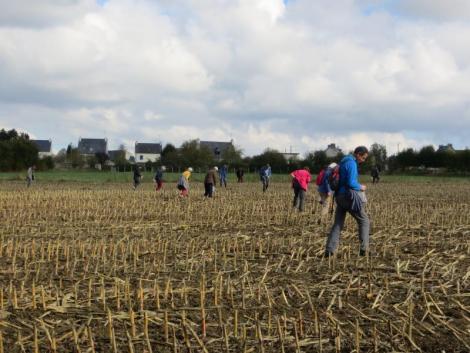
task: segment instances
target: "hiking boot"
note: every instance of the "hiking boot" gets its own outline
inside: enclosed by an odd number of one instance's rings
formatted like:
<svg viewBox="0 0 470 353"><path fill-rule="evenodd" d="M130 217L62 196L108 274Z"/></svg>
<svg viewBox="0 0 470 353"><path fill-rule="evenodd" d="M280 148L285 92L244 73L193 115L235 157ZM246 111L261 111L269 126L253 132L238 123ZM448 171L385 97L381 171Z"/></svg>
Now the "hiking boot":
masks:
<svg viewBox="0 0 470 353"><path fill-rule="evenodd" d="M332 254L334 253L327 251L326 250L323 257L326 258L328 258L334 255Z"/></svg>
<svg viewBox="0 0 470 353"><path fill-rule="evenodd" d="M359 253L359 256L363 257L368 255L366 254L368 254L370 258L371 254L372 253L368 250L363 250L361 249Z"/></svg>

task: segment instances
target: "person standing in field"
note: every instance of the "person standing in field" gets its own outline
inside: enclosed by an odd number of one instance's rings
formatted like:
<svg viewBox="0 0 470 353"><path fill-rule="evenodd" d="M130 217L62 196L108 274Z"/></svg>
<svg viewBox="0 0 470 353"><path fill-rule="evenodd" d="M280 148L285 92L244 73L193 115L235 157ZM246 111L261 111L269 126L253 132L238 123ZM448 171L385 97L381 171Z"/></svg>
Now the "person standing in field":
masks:
<svg viewBox="0 0 470 353"><path fill-rule="evenodd" d="M267 188L268 190L270 178L272 174L270 165L268 164L267 164L261 168L259 172L261 183L262 181L263 188L263 192L266 192Z"/></svg>
<svg viewBox="0 0 470 353"><path fill-rule="evenodd" d="M292 185L294 192L293 208L297 208L301 213L304 209L305 196L307 191L308 185L311 181L311 177L310 170L307 166L302 169L296 170L290 174L292 178Z"/></svg>
<svg viewBox="0 0 470 353"><path fill-rule="evenodd" d="M374 165L371 170L371 175L373 184L378 183L380 179L380 170L378 166L376 165Z"/></svg>
<svg viewBox="0 0 470 353"><path fill-rule="evenodd" d="M133 174L133 187L134 191L137 189L140 184L143 177L142 178L141 170L139 166L135 165L134 167Z"/></svg>
<svg viewBox="0 0 470 353"><path fill-rule="evenodd" d="M215 186L217 183L217 176L218 168L216 167L212 167L207 173L205 177L204 182L205 191L204 196L207 197L212 198L214 192Z"/></svg>
<svg viewBox="0 0 470 353"><path fill-rule="evenodd" d="M35 173L34 173L36 168L35 165L33 165L29 167L27 171L27 175L26 179L27 183L27 187L29 188L34 180L35 180Z"/></svg>
<svg viewBox="0 0 470 353"><path fill-rule="evenodd" d="M189 180L193 171L194 170L190 167L183 172L178 180L177 187L180 191L180 197L185 197L189 196Z"/></svg>
<svg viewBox="0 0 470 353"><path fill-rule="evenodd" d="M162 166L158 168L157 169L154 179L155 183L155 190L158 191L162 189L163 185L163 175L166 170L166 166Z"/></svg>
<svg viewBox="0 0 470 353"><path fill-rule="evenodd" d="M370 222L365 210L365 204L367 201L365 195L366 186L359 183L358 178L358 165L364 162L368 156L368 149L363 146L359 146L354 151L352 155L347 155L341 160L339 168L339 181L335 196L337 205L336 210L334 223L329 234L326 245L325 257L331 256L337 249L340 238L340 234L344 226L346 214L349 213L357 221L360 244L359 256L365 256L369 247L369 238Z"/></svg>
<svg viewBox="0 0 470 353"><path fill-rule="evenodd" d="M239 183L243 183L244 172L243 168L238 168L236 172L237 178L237 182Z"/></svg>
<svg viewBox="0 0 470 353"><path fill-rule="evenodd" d="M332 163L324 169L320 173L317 179L318 191L320 198L321 212L321 216L318 222L320 224L324 222L328 215L328 211L330 208L333 196L333 191L330 186L329 181L330 176L334 173L338 171L338 166L336 163Z"/></svg>
<svg viewBox="0 0 470 353"><path fill-rule="evenodd" d="M228 166L224 165L220 168L219 173L220 183L220 187L224 186L226 189L227 185Z"/></svg>

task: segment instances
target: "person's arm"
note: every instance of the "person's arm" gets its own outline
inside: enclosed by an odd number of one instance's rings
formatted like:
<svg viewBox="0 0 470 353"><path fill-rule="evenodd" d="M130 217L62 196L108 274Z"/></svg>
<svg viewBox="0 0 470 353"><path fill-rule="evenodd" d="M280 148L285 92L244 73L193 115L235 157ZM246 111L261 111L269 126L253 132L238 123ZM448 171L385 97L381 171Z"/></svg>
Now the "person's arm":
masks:
<svg viewBox="0 0 470 353"><path fill-rule="evenodd" d="M356 162L352 161L351 161L346 164L347 178L347 183L349 188L353 190L360 191L362 190L362 186L358 181L358 175L357 166Z"/></svg>

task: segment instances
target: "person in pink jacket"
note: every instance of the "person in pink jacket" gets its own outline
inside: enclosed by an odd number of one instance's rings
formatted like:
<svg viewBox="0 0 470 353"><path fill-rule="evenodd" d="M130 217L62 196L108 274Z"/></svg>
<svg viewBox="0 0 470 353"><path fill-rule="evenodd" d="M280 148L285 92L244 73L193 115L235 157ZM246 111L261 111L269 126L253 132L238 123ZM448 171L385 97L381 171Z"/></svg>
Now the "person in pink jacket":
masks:
<svg viewBox="0 0 470 353"><path fill-rule="evenodd" d="M293 179L292 181L292 185L294 192L293 208L299 208L299 212L304 210L305 196L308 186L312 179L309 167L305 167L302 169L296 170L290 174Z"/></svg>

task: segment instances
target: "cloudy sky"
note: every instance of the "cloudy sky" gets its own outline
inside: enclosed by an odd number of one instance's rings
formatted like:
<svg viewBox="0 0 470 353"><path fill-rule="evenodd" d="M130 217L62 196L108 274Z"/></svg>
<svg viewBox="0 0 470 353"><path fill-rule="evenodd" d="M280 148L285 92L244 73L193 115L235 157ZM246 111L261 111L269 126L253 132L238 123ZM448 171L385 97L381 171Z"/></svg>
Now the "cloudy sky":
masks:
<svg viewBox="0 0 470 353"><path fill-rule="evenodd" d="M79 137L107 137L112 149L123 143L130 147L137 141L146 142L159 141L177 144L192 137L207 140L233 140L249 155L260 152L267 147L283 150L291 148L302 153L335 142L346 151L358 144L384 143L392 154L399 148L451 142L460 149L470 145L470 0L106 0L0 0L0 127L20 129L36 138L52 140L55 151L71 142L77 144Z"/></svg>

